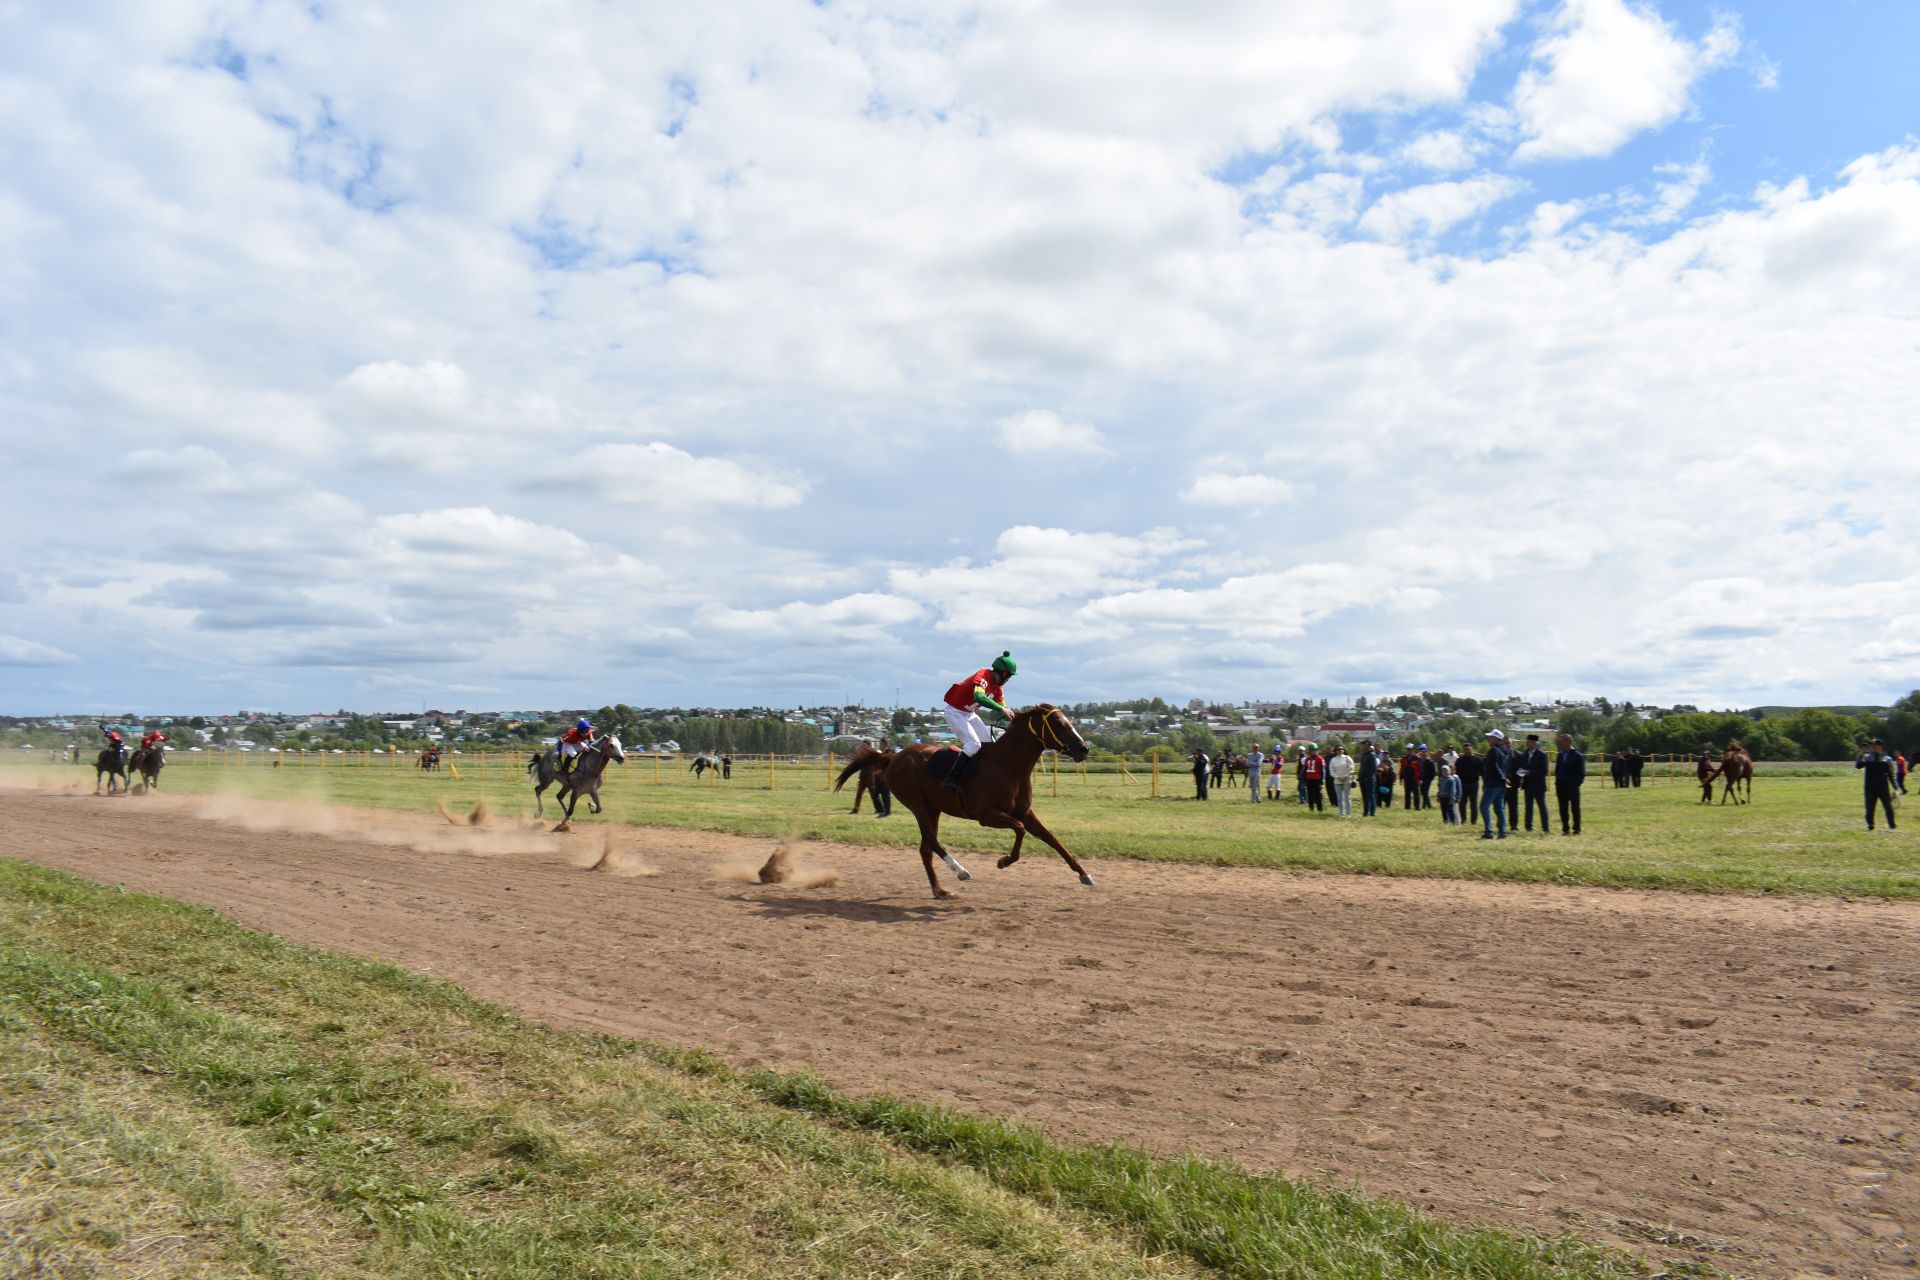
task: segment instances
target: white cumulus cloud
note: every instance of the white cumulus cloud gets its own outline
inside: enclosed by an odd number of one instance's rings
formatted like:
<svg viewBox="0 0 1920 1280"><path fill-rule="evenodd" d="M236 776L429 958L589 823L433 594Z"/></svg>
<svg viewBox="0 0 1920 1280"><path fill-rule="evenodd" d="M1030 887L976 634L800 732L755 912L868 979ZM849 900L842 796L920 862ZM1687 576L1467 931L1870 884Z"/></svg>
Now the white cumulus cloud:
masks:
<svg viewBox="0 0 1920 1280"><path fill-rule="evenodd" d="M1737 20L1722 14L1701 41L1689 41L1653 9L1623 0L1566 0L1547 35L1534 46L1531 65L1519 77L1513 99L1523 140L1513 155L1518 161L1608 155L1637 133L1672 122L1687 108L1691 86L1705 73L1729 62L1741 47Z"/></svg>

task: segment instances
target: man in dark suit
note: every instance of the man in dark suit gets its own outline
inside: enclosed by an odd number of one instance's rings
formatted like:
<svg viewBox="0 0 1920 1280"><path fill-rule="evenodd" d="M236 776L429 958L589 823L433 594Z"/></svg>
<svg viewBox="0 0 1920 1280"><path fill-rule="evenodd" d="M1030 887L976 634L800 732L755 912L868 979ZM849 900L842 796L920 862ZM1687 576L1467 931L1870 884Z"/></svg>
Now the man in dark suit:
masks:
<svg viewBox="0 0 1920 1280"><path fill-rule="evenodd" d="M1375 816L1378 804L1377 787L1377 776L1381 759L1370 740L1362 743L1358 766L1358 775L1363 805L1363 816Z"/></svg>
<svg viewBox="0 0 1920 1280"><path fill-rule="evenodd" d="M1869 831L1874 829L1876 803L1883 809L1887 830L1896 830L1892 798L1894 784L1897 774L1897 764L1893 756L1886 752L1882 740L1875 738L1856 761L1856 769L1864 770L1866 827Z"/></svg>
<svg viewBox="0 0 1920 1280"><path fill-rule="evenodd" d="M1464 821L1470 823L1478 810L1478 799L1482 770L1482 760L1468 745L1461 749L1454 764L1455 774L1461 779Z"/></svg>
<svg viewBox="0 0 1920 1280"><path fill-rule="evenodd" d="M1539 814L1541 835L1550 834L1546 803L1548 758L1540 746L1538 733L1528 733L1525 738L1526 745L1516 765L1516 773L1524 799L1525 811L1524 825L1527 831L1532 831L1536 806Z"/></svg>
<svg viewBox="0 0 1920 1280"><path fill-rule="evenodd" d="M1433 784L1438 775L1438 762L1432 758L1427 744L1421 744L1418 756L1420 772L1420 809L1432 809L1432 790Z"/></svg>
<svg viewBox="0 0 1920 1280"><path fill-rule="evenodd" d="M1585 755L1575 747L1570 734L1562 733L1557 738L1558 750L1554 765L1555 790L1559 809L1562 834L1580 834L1581 828L1580 790L1584 782L1586 767Z"/></svg>
<svg viewBox="0 0 1920 1280"><path fill-rule="evenodd" d="M1629 779L1631 787L1636 788L1642 786L1642 775L1647 758L1642 754L1638 748L1631 748L1627 757Z"/></svg>

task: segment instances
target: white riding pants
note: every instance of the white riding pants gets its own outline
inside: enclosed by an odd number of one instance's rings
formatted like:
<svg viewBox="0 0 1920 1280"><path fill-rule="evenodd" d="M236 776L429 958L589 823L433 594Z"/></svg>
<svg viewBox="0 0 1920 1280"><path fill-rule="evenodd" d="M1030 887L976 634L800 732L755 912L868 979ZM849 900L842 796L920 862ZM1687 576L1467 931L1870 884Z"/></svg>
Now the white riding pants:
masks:
<svg viewBox="0 0 1920 1280"><path fill-rule="evenodd" d="M976 754L984 744L992 740L990 730L978 714L970 709L964 710L943 704L943 710L964 754L970 756Z"/></svg>
<svg viewBox="0 0 1920 1280"><path fill-rule="evenodd" d="M570 758L578 756L582 751L585 744L579 743L560 742L559 746L562 758Z"/></svg>

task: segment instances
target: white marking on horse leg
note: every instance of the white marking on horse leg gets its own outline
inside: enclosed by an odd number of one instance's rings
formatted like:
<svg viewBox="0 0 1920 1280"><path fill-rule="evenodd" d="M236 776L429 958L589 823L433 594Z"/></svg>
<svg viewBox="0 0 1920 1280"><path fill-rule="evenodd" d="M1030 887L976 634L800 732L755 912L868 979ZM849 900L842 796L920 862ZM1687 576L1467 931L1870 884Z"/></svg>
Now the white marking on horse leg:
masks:
<svg viewBox="0 0 1920 1280"><path fill-rule="evenodd" d="M941 849L940 854L942 859L959 880L967 881L972 878L970 873L950 854Z"/></svg>
<svg viewBox="0 0 1920 1280"><path fill-rule="evenodd" d="M1080 881L1084 886L1092 887L1095 883L1090 874L1083 872L1080 877Z"/></svg>

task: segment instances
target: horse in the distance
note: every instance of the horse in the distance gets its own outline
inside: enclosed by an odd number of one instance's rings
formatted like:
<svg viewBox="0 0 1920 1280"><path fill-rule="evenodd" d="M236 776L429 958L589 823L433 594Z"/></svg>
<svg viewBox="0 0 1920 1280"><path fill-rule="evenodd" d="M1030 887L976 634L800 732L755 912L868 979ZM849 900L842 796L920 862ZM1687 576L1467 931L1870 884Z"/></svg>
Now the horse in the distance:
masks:
<svg viewBox="0 0 1920 1280"><path fill-rule="evenodd" d="M165 754L159 746L138 748L133 754L129 762L129 772L136 772L141 776L143 788L148 791L156 790L161 771L165 765Z"/></svg>
<svg viewBox="0 0 1920 1280"><path fill-rule="evenodd" d="M1724 780L1724 791L1719 804L1724 805L1730 796L1737 804L1751 803L1751 789L1753 769L1751 756L1738 742L1729 745L1715 774ZM1743 799L1741 792L1743 784L1745 794Z"/></svg>
<svg viewBox="0 0 1920 1280"><path fill-rule="evenodd" d="M853 775L878 765L895 798L907 806L919 822L921 858L935 898L954 896L940 885L931 860L936 852L960 881L972 876L938 841L939 820L943 814L1014 832L1013 848L996 863L1002 870L1018 861L1024 839L1029 832L1056 851L1086 886L1095 883L1080 862L1040 823L1032 808L1032 772L1043 751L1050 748L1084 762L1090 748L1063 712L1048 703L1016 711L1009 727L996 741L982 746L971 774L957 793L942 786L928 767L937 754L952 748L919 743L886 753L865 745L857 749L835 783L836 791Z"/></svg>
<svg viewBox="0 0 1920 1280"><path fill-rule="evenodd" d="M626 757L617 736L608 735L598 738L583 750L570 771L560 772L557 748L531 755L526 769L535 784L536 818L544 815L543 792L557 782L556 803L563 807L563 820L554 830L568 830L577 800L583 795L587 796L591 815L600 813L599 789L608 761L624 764Z"/></svg>
<svg viewBox="0 0 1920 1280"><path fill-rule="evenodd" d="M118 778L121 792L129 790L128 770L120 752L111 748L101 749L96 758L96 795L101 794L101 783L103 776L106 784L106 794L110 796L116 793L113 779Z"/></svg>
<svg viewBox="0 0 1920 1280"><path fill-rule="evenodd" d="M423 771L437 771L440 763L440 752L436 749L428 749L420 754L418 762L418 768Z"/></svg>
<svg viewBox="0 0 1920 1280"><path fill-rule="evenodd" d="M1226 781L1236 784L1244 780L1247 766L1245 755L1237 753L1227 755L1225 766Z"/></svg>

